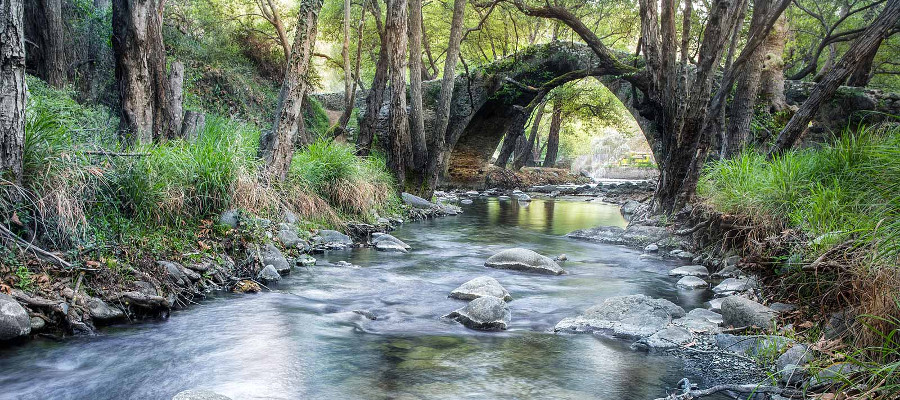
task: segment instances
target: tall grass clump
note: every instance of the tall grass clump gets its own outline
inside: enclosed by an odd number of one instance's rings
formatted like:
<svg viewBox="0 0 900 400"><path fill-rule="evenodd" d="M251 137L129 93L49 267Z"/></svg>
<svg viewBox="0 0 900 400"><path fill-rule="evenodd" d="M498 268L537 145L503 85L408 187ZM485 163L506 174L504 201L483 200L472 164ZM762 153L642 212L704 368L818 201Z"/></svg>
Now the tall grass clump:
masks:
<svg viewBox="0 0 900 400"><path fill-rule="evenodd" d="M794 150L770 160L765 155L749 151L737 157L710 165L704 173L698 186L698 193L706 203L721 212L748 216L758 224L800 232L806 240L800 244L802 261L780 267L783 282L797 285L787 291L815 300L816 304L837 308L854 307L858 313L880 316L873 330L860 330L859 343L871 343L880 339L864 332L889 332L897 327L888 326L887 321L900 321L900 307L897 302L900 291L900 125L866 126L844 134L832 143L815 149Z"/></svg>
<svg viewBox="0 0 900 400"><path fill-rule="evenodd" d="M383 208L390 202L393 189L393 181L382 159L376 156L364 158L357 157L353 146L345 143L341 143L326 139L318 139L306 148L296 153L292 161L289 177L289 184L307 187L325 199L342 212L354 214L363 214L372 209Z"/></svg>

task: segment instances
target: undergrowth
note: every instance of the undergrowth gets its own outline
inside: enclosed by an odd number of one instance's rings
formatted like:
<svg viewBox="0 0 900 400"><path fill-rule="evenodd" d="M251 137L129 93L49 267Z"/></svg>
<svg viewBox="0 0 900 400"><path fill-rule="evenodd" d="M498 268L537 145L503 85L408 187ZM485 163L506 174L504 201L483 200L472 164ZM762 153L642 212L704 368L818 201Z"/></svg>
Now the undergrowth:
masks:
<svg viewBox="0 0 900 400"><path fill-rule="evenodd" d="M359 158L348 145L321 140L296 153L287 182L269 184L260 177L261 165L257 155L260 131L256 126L214 115L207 117L205 126L195 141L176 140L126 149L118 148L115 127L118 121L104 108L86 107L73 101L69 92L50 89L36 79L29 79L30 94L27 112L24 178L20 186L4 180L0 186L0 220L20 236L47 248L66 251L89 248L103 248L113 252L133 252L125 257L132 260L169 251L187 251L196 246L198 232L225 210L240 209L257 216L279 220L289 212L301 218L300 226L336 227L348 219L371 220L375 212L391 212L397 204L393 197L391 178L379 157Z"/></svg>
<svg viewBox="0 0 900 400"><path fill-rule="evenodd" d="M803 238L797 243L785 243L793 254L781 257L771 272L780 283L782 295L814 308L820 317L830 310L851 310L851 314L862 315L847 339L856 349L851 358L866 370L865 379L876 379L881 394L900 395L897 371L900 361L897 338L900 327L900 127L896 124L864 127L843 134L832 143L813 149L794 150L772 159L754 151L747 151L735 158L714 163L707 167L698 186L698 193L706 204L723 213L746 216L758 226L767 226L772 236Z"/></svg>

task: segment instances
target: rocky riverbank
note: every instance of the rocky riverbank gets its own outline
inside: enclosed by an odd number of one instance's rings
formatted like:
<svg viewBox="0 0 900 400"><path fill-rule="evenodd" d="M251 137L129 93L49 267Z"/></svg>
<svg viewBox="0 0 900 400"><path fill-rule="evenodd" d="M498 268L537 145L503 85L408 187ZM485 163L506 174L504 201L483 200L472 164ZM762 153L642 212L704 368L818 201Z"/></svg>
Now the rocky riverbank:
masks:
<svg viewBox="0 0 900 400"><path fill-rule="evenodd" d="M289 213L278 223L237 210L225 211L209 228L199 244L206 251L189 253L170 252L166 258L150 259L133 266L99 265L68 268L48 265L27 289L0 286L0 342L21 342L37 336L54 339L75 335L91 335L101 326L151 318L166 318L171 310L185 308L214 292L255 293L277 283L294 269L311 266L316 263L315 255L325 251L357 246L369 246L379 250L405 252L409 246L387 233L405 221L454 215L461 212L457 206L438 204L404 193L402 197L405 216L375 217L373 224L350 221L344 223L342 232L327 229L307 230L300 226L300 221Z"/></svg>

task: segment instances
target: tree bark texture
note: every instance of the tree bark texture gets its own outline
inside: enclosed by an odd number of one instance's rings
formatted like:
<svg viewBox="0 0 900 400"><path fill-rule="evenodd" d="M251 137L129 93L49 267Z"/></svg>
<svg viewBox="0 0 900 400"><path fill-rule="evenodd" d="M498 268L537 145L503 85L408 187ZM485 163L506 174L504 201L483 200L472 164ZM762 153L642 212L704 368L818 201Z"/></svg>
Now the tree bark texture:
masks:
<svg viewBox="0 0 900 400"><path fill-rule="evenodd" d="M259 154L268 166L270 175L280 180L286 177L294 153L295 143L306 145L311 141L302 125L302 103L307 90L307 74L314 49L318 17L323 0L302 0L299 4L299 15L289 61L286 67L284 80L280 91L272 131L261 136Z"/></svg>
<svg viewBox="0 0 900 400"><path fill-rule="evenodd" d="M23 13L24 7L22 0L0 0L0 178L8 180L18 185L22 185L23 159L23 150L25 138L25 110L27 89L25 79L25 43Z"/></svg>
<svg viewBox="0 0 900 400"><path fill-rule="evenodd" d="M869 53L865 55L861 61L854 70L847 81L847 86L858 87L864 87L868 85L872 77L872 69L874 60L881 43L880 43L872 49Z"/></svg>
<svg viewBox="0 0 900 400"><path fill-rule="evenodd" d="M823 102L827 101L859 65L865 62L869 54L875 51L887 34L897 23L900 18L900 0L889 0L886 4L877 18L852 44L845 54L834 66L812 89L809 96L779 134L770 152L770 157L779 154L791 148L803 133Z"/></svg>
<svg viewBox="0 0 900 400"><path fill-rule="evenodd" d="M771 31L762 45L764 48L764 54L763 65L758 93L761 104L767 104L768 112L773 114L787 108L784 91L785 80L784 73L784 60L783 55L787 39L788 32L785 15L782 15L776 22Z"/></svg>
<svg viewBox="0 0 900 400"><path fill-rule="evenodd" d="M335 137L339 136L345 133L355 105L357 86L357 82L359 78L361 55L363 44L363 31L365 24L365 18L367 14L364 4L360 13L361 15L357 27L357 45L353 70L352 75L354 77L352 83L349 87L349 94L345 94L345 106L338 120L337 127L334 132ZM349 12L346 12L344 18L348 17Z"/></svg>
<svg viewBox="0 0 900 400"><path fill-rule="evenodd" d="M407 0L390 0L387 4L384 39L387 43L387 48L389 59L389 69L390 95L388 121L389 125L382 143L385 151L387 167L394 173L399 185L406 186L406 171L412 157L412 153L406 94L406 80L408 33L407 29L408 15Z"/></svg>
<svg viewBox="0 0 900 400"><path fill-rule="evenodd" d="M444 150L447 140L448 128L450 117L451 105L455 84L457 63L458 63L463 32L466 0L455 0L451 22L451 26L440 91L436 112L436 120L434 124L434 128L428 141L428 147L432 153L428 155L427 176L427 189L424 194L430 197L446 167L446 155Z"/></svg>
<svg viewBox="0 0 900 400"><path fill-rule="evenodd" d="M559 144L559 136L561 127L562 111L561 105L554 101L554 105L549 130L545 157L542 166L545 167L554 167L557 161Z"/></svg>
<svg viewBox="0 0 900 400"><path fill-rule="evenodd" d="M67 82L67 66L66 59L64 22L62 12L62 0L26 0L25 8L26 36L27 41L32 44L26 52L27 64L28 68L34 71L36 75L55 88L63 88Z"/></svg>
<svg viewBox="0 0 900 400"><path fill-rule="evenodd" d="M385 33L379 18L380 12L377 1L371 1L372 13L375 18L379 33L382 38L373 81L366 99L366 109L362 118L359 123L359 133L357 137L357 155L362 156L370 155L373 139L378 127L378 116L383 106L384 100L384 96L388 83L390 63L388 51L388 44L385 38Z"/></svg>
<svg viewBox="0 0 900 400"><path fill-rule="evenodd" d="M728 114L728 118L720 150L720 157L725 158L730 158L738 154L747 142L749 135L751 121L753 116L762 73L762 68L766 50L764 45L759 45L750 54L738 73L739 78L737 79L736 86ZM766 15L754 12L752 24L758 24Z"/></svg>
<svg viewBox="0 0 900 400"><path fill-rule="evenodd" d="M174 119L167 91L169 82L166 72L165 57L162 35L162 20L163 0L114 0L112 5L113 47L116 64L115 73L121 104L121 113L120 126L123 142L133 144L144 144L177 136L172 123Z"/></svg>
<svg viewBox="0 0 900 400"><path fill-rule="evenodd" d="M423 39L422 0L409 0L409 95L410 100L409 115L409 128L412 145L412 155L410 169L414 170L423 171L427 161L427 143L425 132L423 109L423 91L422 86L423 74L422 43ZM418 182L415 186L420 188L422 182ZM424 174L418 174L420 178L424 178ZM418 194L423 194L421 190L417 190Z"/></svg>
<svg viewBox="0 0 900 400"><path fill-rule="evenodd" d="M168 88L169 102L171 106L172 126L172 131L176 133L176 137L182 137L182 129L184 113L183 106L185 67L181 61L172 62L168 78Z"/></svg>

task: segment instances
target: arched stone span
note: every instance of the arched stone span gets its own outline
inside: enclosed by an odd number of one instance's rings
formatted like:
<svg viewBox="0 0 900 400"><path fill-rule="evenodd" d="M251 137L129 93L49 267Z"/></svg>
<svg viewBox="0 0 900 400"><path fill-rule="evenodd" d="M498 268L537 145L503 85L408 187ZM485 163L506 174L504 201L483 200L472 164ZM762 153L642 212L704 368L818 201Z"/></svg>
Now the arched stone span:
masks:
<svg viewBox="0 0 900 400"><path fill-rule="evenodd" d="M520 52L457 76L452 101L449 126L445 139L446 147L443 151L444 164L452 182L455 170L479 168L487 163L517 115L536 96L536 92L529 89L547 85L556 86L566 82L591 76L591 71L602 72L597 69L598 59L586 45L568 42L553 42L532 46ZM438 134L433 129L441 80L423 82L425 125L426 135ZM622 79L602 78L602 82L631 110L631 94L630 85ZM313 95L327 109L339 112L343 107L343 93L338 93ZM356 108L364 110L365 94L358 94ZM651 128L637 113L632 112L643 129ZM382 108L380 117L386 118L388 108L386 103Z"/></svg>

